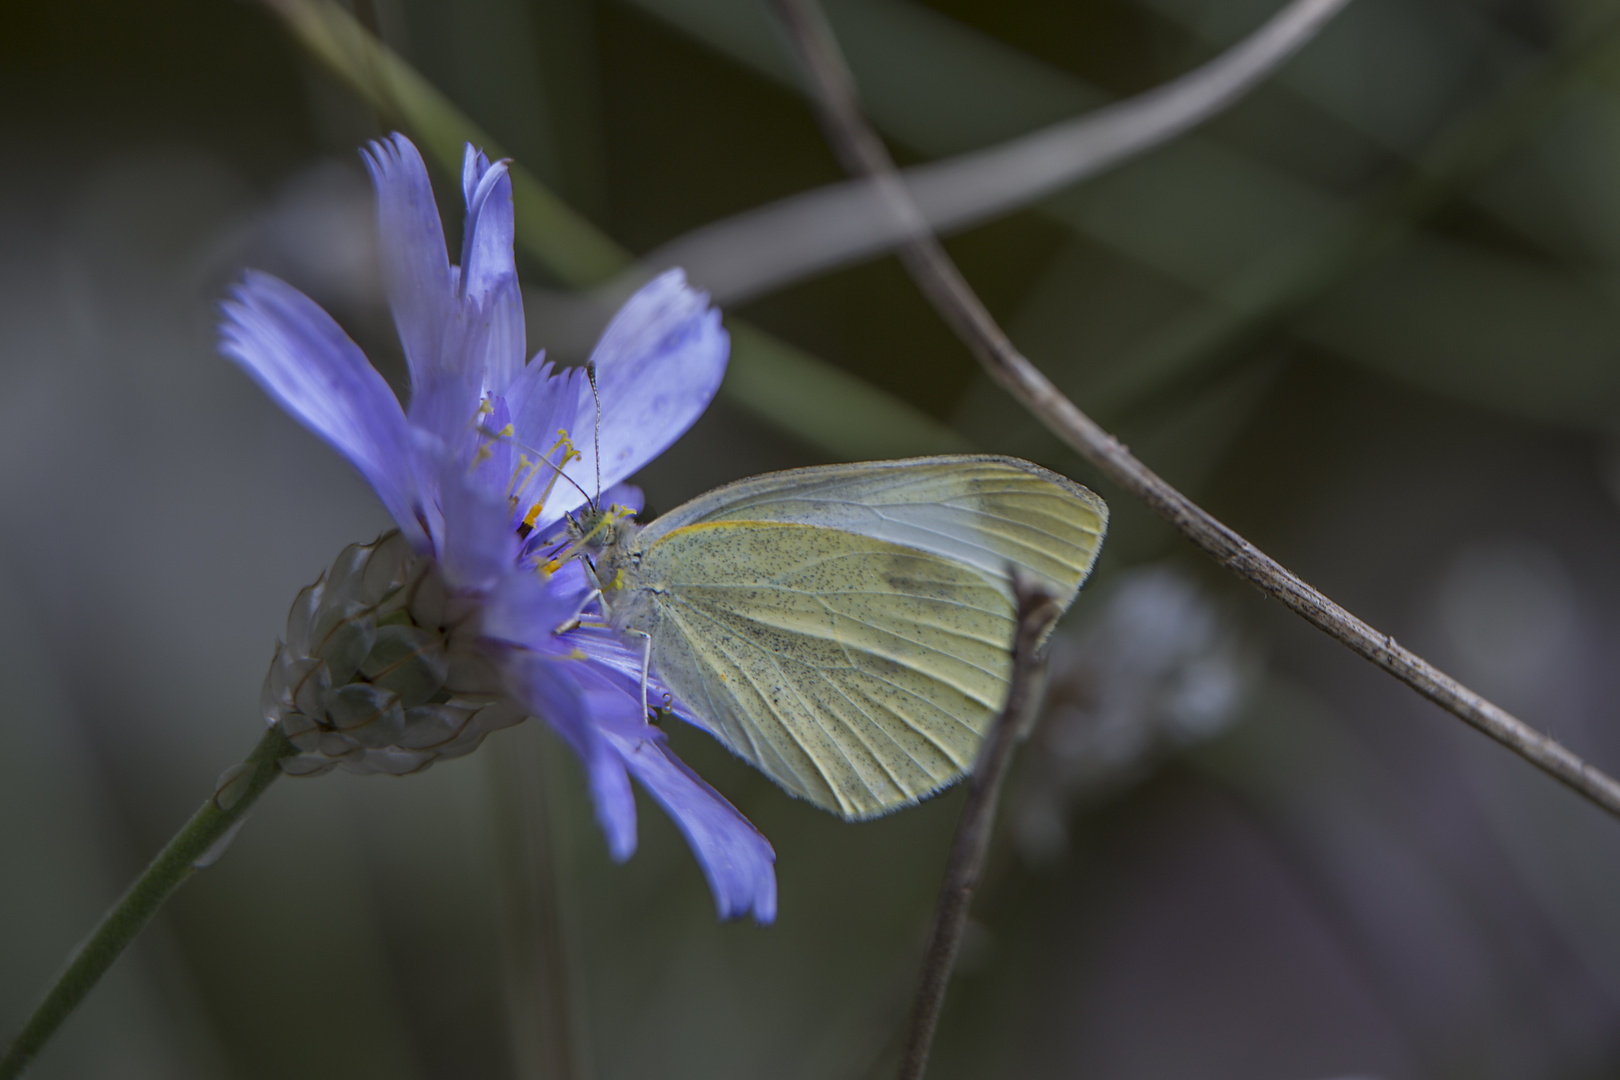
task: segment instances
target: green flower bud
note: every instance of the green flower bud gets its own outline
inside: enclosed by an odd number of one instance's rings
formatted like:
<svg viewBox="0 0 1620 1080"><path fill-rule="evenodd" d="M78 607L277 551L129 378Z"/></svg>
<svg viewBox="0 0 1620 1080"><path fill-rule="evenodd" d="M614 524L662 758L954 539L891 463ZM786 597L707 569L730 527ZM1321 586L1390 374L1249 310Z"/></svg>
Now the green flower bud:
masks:
<svg viewBox="0 0 1620 1080"><path fill-rule="evenodd" d="M284 641L278 644L262 689L261 703L266 723L278 726L300 753L279 762L289 775L318 775L339 766L351 772L401 775L425 769L436 760L470 754L489 732L521 722L528 711L509 697L494 663L478 647L477 606L449 595L435 562L416 555L397 532L386 533L373 543L346 547L322 578L299 593L289 613Z"/></svg>

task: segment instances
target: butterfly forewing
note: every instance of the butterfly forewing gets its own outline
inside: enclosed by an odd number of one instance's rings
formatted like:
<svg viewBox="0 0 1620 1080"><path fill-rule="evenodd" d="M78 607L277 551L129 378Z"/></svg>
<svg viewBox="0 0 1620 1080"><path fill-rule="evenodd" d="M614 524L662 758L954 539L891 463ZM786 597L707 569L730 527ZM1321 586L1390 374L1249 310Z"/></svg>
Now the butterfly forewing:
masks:
<svg viewBox="0 0 1620 1080"><path fill-rule="evenodd" d="M745 479L702 495L648 526L648 542L664 532L700 522L756 520L812 524L860 534L927 551L976 568L1002 581L1010 564L1037 578L1066 604L1090 570L1107 524L1107 505L1087 489L1058 474L1017 458L963 455L805 468Z"/></svg>

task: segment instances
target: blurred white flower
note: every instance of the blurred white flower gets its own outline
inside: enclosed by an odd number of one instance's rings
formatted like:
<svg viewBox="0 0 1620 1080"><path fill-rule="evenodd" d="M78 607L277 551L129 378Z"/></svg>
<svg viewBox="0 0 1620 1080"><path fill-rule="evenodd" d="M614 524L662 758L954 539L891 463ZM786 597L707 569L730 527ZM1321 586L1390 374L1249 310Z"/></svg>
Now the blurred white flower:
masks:
<svg viewBox="0 0 1620 1080"><path fill-rule="evenodd" d="M1058 632L1050 643L1049 680L1045 703L1024 758L1023 778L1009 813L1014 842L1026 860L1043 861L1058 857L1067 846L1067 823L1072 804L1131 782L1166 752L1216 735L1232 720L1255 678L1258 660L1230 616L1184 572L1163 565L1134 569L1111 582L1093 616L1076 630Z"/></svg>
<svg viewBox="0 0 1620 1080"><path fill-rule="evenodd" d="M1511 698L1535 694L1556 671L1559 658L1573 646L1578 635L1578 614L1574 581L1558 556L1546 547L1528 540L1498 539L1472 543L1458 552L1442 575L1434 601L1441 630L1463 666L1465 676L1491 694Z"/></svg>

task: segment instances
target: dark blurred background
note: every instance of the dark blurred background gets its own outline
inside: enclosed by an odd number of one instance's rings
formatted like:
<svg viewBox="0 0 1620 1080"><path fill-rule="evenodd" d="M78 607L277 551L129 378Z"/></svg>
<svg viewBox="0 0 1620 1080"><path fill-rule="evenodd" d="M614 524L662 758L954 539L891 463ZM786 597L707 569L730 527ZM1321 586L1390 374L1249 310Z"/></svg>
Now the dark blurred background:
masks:
<svg viewBox="0 0 1620 1080"><path fill-rule="evenodd" d="M950 250L1029 356L1167 477L1333 597L1613 773L1620 769L1620 662L1620 7L1611 0L1358 0L1264 88L1213 123L1114 172L949 240ZM1620 826L1217 570L1008 405L886 257L755 298L731 312L891 395L890 406L982 448L1028 455L1098 487L1116 521L1098 572L1055 639L1050 703L1017 771L929 1075L1234 1080L1600 1077L1620 1072ZM0 9L0 755L0 1026L12 1029L75 941L257 736L257 689L290 600L339 550L387 524L364 484L212 351L214 304L244 264L283 274L329 308L393 378L401 363L376 276L370 200L355 146L392 125L311 60L268 8L239 0L13 0ZM572 758L536 724L418 777L285 780L270 791L227 857L184 889L38 1063L39 1078L860 1078L889 1072L961 792L867 825L845 825L785 795L696 732L676 732L677 748L773 840L782 891L777 926L717 925L702 878L664 815L643 803L640 851L623 867L608 862ZM588 220L637 253L712 221L840 178L756 0L359 0L352 12ZM1262 23L1276 0L840 0L828 6L874 118L903 162L932 161L1033 130L1183 74ZM841 458L837 416L805 411L792 435L729 390L685 440L640 477L655 511L743 474ZM538 307L560 283L539 260L519 255Z"/></svg>

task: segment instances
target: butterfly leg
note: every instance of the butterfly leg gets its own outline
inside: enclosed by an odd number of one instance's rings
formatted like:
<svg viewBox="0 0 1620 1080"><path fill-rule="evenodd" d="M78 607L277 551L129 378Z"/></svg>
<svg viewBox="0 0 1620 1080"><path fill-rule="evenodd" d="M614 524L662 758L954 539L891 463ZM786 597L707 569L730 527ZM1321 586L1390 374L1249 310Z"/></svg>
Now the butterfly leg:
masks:
<svg viewBox="0 0 1620 1080"><path fill-rule="evenodd" d="M651 637L649 633L639 630L625 630L626 634L642 639L642 658L640 676L640 696L643 717L649 716L650 712L648 705L648 688L650 665Z"/></svg>
<svg viewBox="0 0 1620 1080"><path fill-rule="evenodd" d="M557 635L581 626L581 617L587 608L594 602L602 601L603 591L594 571L589 562L581 558L581 562L586 580L591 587L574 613L554 629L553 633Z"/></svg>
<svg viewBox="0 0 1620 1080"><path fill-rule="evenodd" d="M586 595L572 616L558 625L554 630L553 634L560 634L576 628L582 625L581 616L592 603L600 598L601 594L599 590L593 590Z"/></svg>

